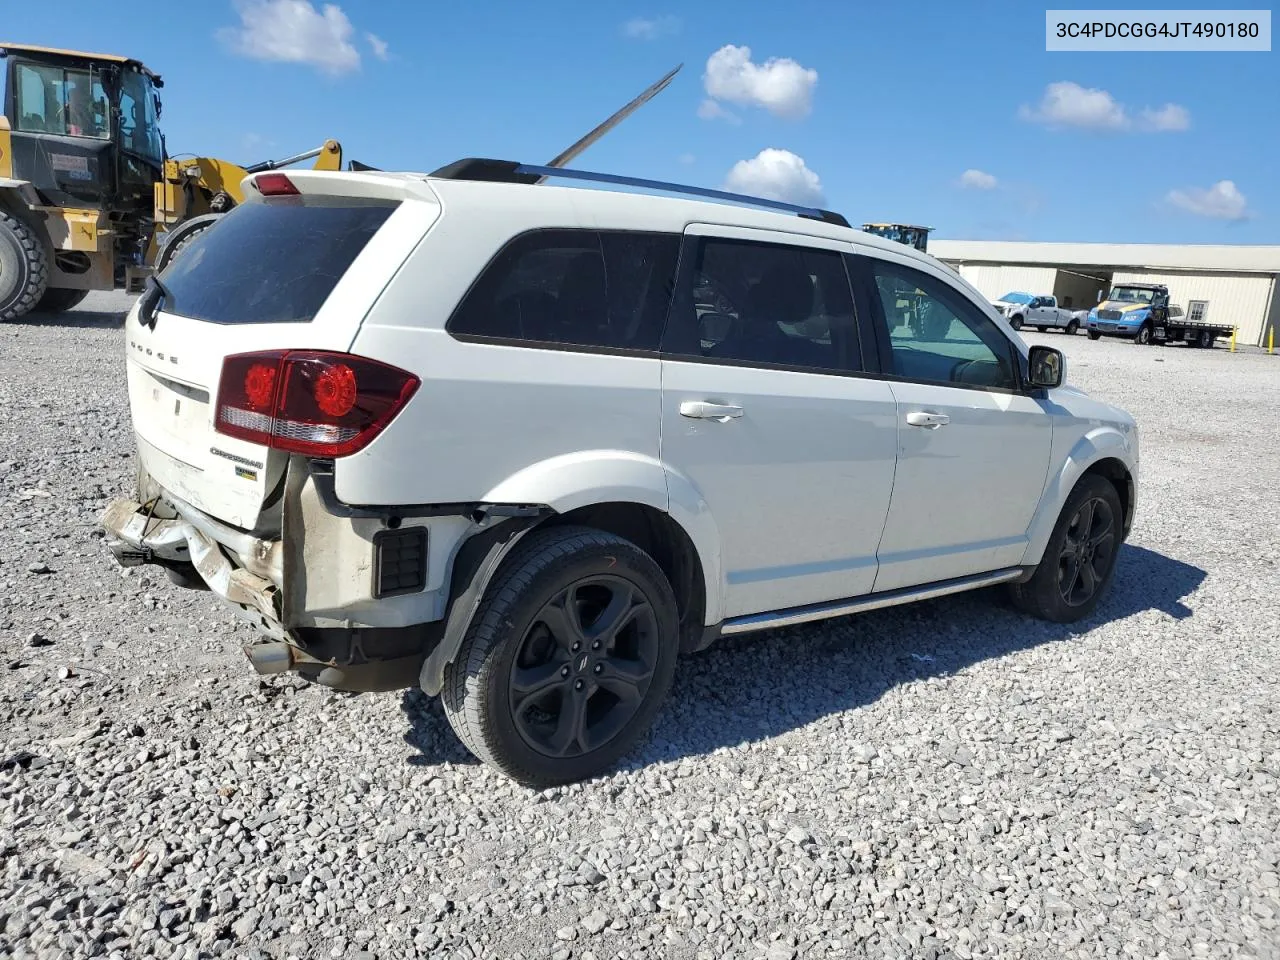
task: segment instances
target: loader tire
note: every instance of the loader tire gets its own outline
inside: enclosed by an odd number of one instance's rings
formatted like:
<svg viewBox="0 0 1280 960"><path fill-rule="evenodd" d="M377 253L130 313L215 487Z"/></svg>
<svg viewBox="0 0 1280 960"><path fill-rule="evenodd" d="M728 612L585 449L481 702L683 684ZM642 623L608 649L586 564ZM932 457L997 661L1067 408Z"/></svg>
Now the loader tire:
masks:
<svg viewBox="0 0 1280 960"><path fill-rule="evenodd" d="M0 209L0 321L16 319L31 311L45 294L48 284L49 267L46 249L38 234L25 222Z"/></svg>
<svg viewBox="0 0 1280 960"><path fill-rule="evenodd" d="M35 312L48 313L60 313L72 309L86 298L88 290L49 287L34 308Z"/></svg>

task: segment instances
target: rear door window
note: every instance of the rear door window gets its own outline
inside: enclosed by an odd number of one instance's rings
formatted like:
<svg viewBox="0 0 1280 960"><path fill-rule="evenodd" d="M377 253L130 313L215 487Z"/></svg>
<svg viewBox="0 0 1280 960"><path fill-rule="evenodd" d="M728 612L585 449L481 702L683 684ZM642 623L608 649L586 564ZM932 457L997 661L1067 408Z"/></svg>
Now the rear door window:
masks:
<svg viewBox="0 0 1280 960"><path fill-rule="evenodd" d="M490 263L454 313L446 328L456 337L489 341L647 351L656 350L669 303L680 242L677 235L666 234L564 229L532 231L513 240Z"/></svg>
<svg viewBox="0 0 1280 960"><path fill-rule="evenodd" d="M179 315L217 323L298 323L311 321L348 268L396 207L397 203L344 197L249 203L234 208L213 226L195 237L159 277L167 291L162 310Z"/></svg>
<svg viewBox="0 0 1280 960"><path fill-rule="evenodd" d="M841 255L834 251L806 247L712 237L690 238L693 251L662 349L673 355L722 363L793 368L823 372L858 372L863 367L852 293Z"/></svg>

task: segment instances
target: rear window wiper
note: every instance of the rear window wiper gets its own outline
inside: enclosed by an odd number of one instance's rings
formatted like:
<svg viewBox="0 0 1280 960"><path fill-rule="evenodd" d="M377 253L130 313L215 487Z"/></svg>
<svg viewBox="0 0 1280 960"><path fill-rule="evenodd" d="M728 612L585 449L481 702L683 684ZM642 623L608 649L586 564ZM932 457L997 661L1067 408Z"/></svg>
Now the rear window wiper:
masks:
<svg viewBox="0 0 1280 960"><path fill-rule="evenodd" d="M141 324L154 330L159 305L162 300L167 301L172 301L172 294L165 284L154 274L146 278L146 288L139 301L139 320Z"/></svg>

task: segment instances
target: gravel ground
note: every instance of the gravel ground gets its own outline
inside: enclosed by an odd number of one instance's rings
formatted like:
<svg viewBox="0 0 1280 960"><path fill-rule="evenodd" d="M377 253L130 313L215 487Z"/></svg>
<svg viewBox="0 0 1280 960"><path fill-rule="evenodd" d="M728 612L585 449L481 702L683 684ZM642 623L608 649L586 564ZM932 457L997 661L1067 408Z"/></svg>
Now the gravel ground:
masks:
<svg viewBox="0 0 1280 960"><path fill-rule="evenodd" d="M0 326L0 504L6 512L0 566L0 956L600 958L685 957L1279 957L1280 564L1280 358L1031 334L1069 351L1072 381L1131 408L1144 431L1140 513L1113 591L1092 619L1073 630L1023 619L986 594L739 639L685 661L652 737L609 779L540 793L519 788L468 758L434 702L415 692L357 697L253 675L237 648L249 636L206 594L181 591L156 574L117 570L94 530L107 498L130 489L132 440L121 374L120 297L93 296L72 314Z"/></svg>

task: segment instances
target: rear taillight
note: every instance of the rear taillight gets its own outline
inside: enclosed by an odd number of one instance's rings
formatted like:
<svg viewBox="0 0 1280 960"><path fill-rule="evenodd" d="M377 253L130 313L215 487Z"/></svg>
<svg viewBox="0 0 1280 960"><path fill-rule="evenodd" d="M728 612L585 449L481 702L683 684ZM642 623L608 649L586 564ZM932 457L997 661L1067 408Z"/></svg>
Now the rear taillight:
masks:
<svg viewBox="0 0 1280 960"><path fill-rule="evenodd" d="M421 383L416 376L380 362L346 354L319 351L291 350L232 355L224 359L214 417L217 432L286 451L316 456L342 457L364 448L397 415Z"/></svg>

